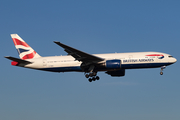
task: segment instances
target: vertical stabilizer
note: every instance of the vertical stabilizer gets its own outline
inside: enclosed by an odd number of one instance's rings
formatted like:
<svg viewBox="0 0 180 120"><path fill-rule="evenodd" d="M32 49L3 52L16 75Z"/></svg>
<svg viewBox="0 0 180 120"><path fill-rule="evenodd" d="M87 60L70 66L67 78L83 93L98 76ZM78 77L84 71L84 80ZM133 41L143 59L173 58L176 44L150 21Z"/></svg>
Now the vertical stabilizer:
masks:
<svg viewBox="0 0 180 120"><path fill-rule="evenodd" d="M31 59L41 57L38 53L35 53L37 52L33 50L18 34L11 34L12 39L18 52L20 58L24 60L27 59Z"/></svg>

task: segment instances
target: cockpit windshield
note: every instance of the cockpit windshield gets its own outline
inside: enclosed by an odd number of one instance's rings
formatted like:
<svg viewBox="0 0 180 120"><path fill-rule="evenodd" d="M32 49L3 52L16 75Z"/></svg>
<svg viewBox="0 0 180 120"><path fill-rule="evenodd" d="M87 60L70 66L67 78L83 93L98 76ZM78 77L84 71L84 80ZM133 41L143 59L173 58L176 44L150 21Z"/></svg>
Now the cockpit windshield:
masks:
<svg viewBox="0 0 180 120"><path fill-rule="evenodd" d="M168 56L169 58L173 58L173 56Z"/></svg>

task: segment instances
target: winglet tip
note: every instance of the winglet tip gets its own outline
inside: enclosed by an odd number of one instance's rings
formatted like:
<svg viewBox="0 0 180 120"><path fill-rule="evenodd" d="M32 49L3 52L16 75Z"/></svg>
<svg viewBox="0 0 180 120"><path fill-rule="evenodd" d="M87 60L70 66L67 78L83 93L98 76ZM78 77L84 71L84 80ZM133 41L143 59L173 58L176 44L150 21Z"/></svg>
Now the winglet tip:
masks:
<svg viewBox="0 0 180 120"><path fill-rule="evenodd" d="M9 58L11 56L4 56L4 58Z"/></svg>
<svg viewBox="0 0 180 120"><path fill-rule="evenodd" d="M58 43L58 41L53 41L54 43Z"/></svg>

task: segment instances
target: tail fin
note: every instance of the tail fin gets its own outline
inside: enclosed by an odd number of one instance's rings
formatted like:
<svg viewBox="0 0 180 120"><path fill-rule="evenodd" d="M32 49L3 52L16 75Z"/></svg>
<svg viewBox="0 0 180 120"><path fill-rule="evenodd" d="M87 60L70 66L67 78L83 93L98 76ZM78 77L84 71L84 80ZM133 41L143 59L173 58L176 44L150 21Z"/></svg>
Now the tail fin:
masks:
<svg viewBox="0 0 180 120"><path fill-rule="evenodd" d="M41 57L41 56L32 49L22 38L17 35L19 34L11 34L12 39L18 52L20 58L24 60L27 59L31 59Z"/></svg>

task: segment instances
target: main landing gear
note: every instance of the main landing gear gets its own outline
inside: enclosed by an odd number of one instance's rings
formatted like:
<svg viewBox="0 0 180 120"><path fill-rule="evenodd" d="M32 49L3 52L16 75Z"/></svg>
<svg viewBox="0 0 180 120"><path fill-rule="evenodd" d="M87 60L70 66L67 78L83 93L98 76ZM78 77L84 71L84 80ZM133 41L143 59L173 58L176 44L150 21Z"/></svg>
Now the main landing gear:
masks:
<svg viewBox="0 0 180 120"><path fill-rule="evenodd" d="M90 79L87 80L90 82L101 79L99 77L98 75L97 77L97 71L94 71L95 66L94 65L90 65L87 71L85 71L85 77Z"/></svg>
<svg viewBox="0 0 180 120"><path fill-rule="evenodd" d="M92 72L93 73L85 74L85 76L86 78L89 78L88 80L89 80L89 82L90 82L101 79L99 78L99 76L97 76L97 72ZM90 77L90 78L89 78Z"/></svg>
<svg viewBox="0 0 180 120"><path fill-rule="evenodd" d="M163 72L162 72L166 67L167 66L162 66L161 69L160 75L163 75Z"/></svg>

